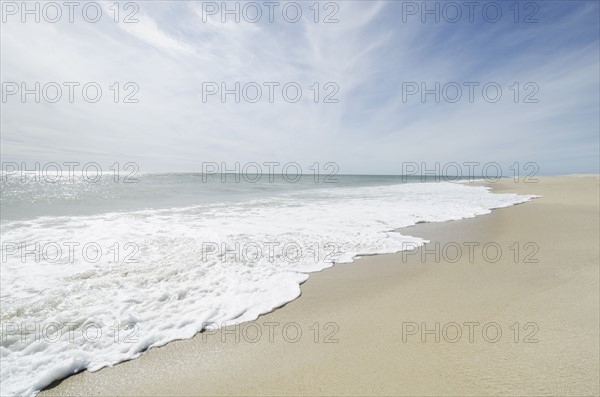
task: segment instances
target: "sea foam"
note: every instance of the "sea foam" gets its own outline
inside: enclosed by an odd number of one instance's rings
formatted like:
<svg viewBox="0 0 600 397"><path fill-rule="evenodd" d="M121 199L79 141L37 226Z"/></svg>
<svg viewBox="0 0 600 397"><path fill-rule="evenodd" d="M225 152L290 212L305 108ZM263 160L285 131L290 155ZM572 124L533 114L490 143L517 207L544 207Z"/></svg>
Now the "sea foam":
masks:
<svg viewBox="0 0 600 397"><path fill-rule="evenodd" d="M493 209L525 202L534 197L511 194L494 194L486 188L443 182L345 188L326 188L292 192L234 203L206 203L199 206L81 216L44 217L2 223L2 341L0 349L2 389L4 395L34 394L53 381L85 369L92 371L137 357L150 347L160 346L177 339L191 338L209 324L228 324L252 320L298 297L301 283L308 279L308 273L321 270L337 263L346 263L361 255L398 252L410 244L424 244L424 239L405 235L394 230L421 222L437 222L467 218L489 213ZM14 242L27 242L29 251L38 243L47 250L39 260L31 253L24 259L14 251ZM93 249L85 256L81 248L91 243L101 249L99 260ZM76 248L69 256L65 251L65 242Z"/></svg>

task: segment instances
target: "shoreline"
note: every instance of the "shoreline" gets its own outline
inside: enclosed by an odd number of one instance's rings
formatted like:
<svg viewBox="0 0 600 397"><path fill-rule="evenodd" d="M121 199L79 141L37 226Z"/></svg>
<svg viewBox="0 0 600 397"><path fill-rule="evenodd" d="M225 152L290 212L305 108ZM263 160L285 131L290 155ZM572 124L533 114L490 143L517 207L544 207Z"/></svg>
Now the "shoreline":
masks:
<svg viewBox="0 0 600 397"><path fill-rule="evenodd" d="M440 395L541 394L599 394L598 328L599 310L598 247L598 176L569 176L565 177L539 177L540 183L515 183L511 180L488 184L495 193L542 194L544 198L495 210L490 214L452 222L422 223L399 230L431 241L416 252L363 256L351 263L340 264L310 275L310 282L303 283L301 297L251 322L198 334L191 339L172 342L163 347L147 350L141 357L92 373L85 371L58 382L38 395L225 395L436 394ZM489 241L499 245L503 253L496 263L481 247ZM492 324L487 335L472 332L473 342L464 334L472 326L464 323ZM451 249L479 242L468 255L463 252L454 263ZM500 329L502 336L495 342L494 331Z"/></svg>

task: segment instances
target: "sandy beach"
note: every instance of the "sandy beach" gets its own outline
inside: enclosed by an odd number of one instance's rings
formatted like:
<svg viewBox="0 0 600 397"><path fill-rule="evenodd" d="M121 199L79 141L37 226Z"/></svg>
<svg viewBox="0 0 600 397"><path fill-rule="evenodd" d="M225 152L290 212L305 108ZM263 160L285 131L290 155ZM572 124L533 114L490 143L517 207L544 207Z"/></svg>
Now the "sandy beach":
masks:
<svg viewBox="0 0 600 397"><path fill-rule="evenodd" d="M195 335L193 339L170 343L164 347L151 349L138 358L94 373L84 372L56 383L39 396L64 395L596 395L600 394L599 323L600 282L599 263L599 176L570 176L562 177L539 177L539 183L516 183L511 179L489 184L498 193L536 194L544 197L472 219L417 225L401 232L431 240L421 249L411 252L366 257L310 275L298 299L250 323Z"/></svg>

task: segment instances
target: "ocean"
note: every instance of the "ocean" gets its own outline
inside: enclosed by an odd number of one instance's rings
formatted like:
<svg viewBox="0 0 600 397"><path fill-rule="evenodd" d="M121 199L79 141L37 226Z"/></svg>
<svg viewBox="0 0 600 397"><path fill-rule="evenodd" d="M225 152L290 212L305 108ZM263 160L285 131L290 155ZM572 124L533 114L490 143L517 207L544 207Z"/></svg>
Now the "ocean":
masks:
<svg viewBox="0 0 600 397"><path fill-rule="evenodd" d="M252 320L297 298L310 273L349 262L363 255L389 253L415 248L427 241L395 230L422 222L438 222L462 219L490 213L492 209L528 202L533 196L495 194L485 187L442 181L422 182L418 177L338 175L327 180L306 175L290 180L282 177L262 178L185 173L139 174L132 181L106 174L93 182L80 177L54 179L1 175L1 268L0 287L2 334L0 353L3 395L34 394L56 380L86 369L92 371L137 357L150 347L161 346L173 340L190 338L203 329Z"/></svg>

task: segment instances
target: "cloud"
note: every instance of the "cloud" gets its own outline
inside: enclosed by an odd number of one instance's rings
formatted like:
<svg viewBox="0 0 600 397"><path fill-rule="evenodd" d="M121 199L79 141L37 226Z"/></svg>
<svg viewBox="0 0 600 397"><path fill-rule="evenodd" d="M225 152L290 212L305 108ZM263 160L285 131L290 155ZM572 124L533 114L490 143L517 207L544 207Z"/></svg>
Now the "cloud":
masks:
<svg viewBox="0 0 600 397"><path fill-rule="evenodd" d="M284 3L274 11L274 23L268 21L265 8L259 23L234 22L230 15L224 24L219 13L206 19L200 2L140 2L136 23L114 23L107 7L100 22L21 23L17 17L2 24L2 82L19 82L80 82L75 103L19 102L14 96L2 105L2 161L96 161L105 163L137 161L141 171L200 171L202 161L231 162L267 161L338 162L341 173L400 173L402 161L456 161L539 162L542 173L598 172L599 47L598 32L599 4L555 2L539 4L538 23L521 23L526 10L522 10L517 24L506 7L504 19L492 24L475 12L475 21L422 23L419 15L402 18L403 7L399 2L336 2L326 10L321 2L318 14L305 2L299 22L287 22L282 13ZM473 104L466 99L466 90L458 103L419 101L420 94L403 101L402 88L407 81L434 87L434 83L495 82L501 86L504 94L498 103L488 103L478 90ZM203 90L209 82L232 89L237 81L250 97L254 93L253 82L262 88L262 100L254 104L228 93L223 104L218 93L203 101ZM102 87L102 99L94 104L82 100L80 86L95 81ZM302 88L302 98L294 104L286 101L281 88L292 81ZM523 103L526 83L536 83L538 103ZM127 82L136 84L138 103L121 103L135 89L123 89ZM266 99L270 90L263 83L275 82L273 104ZM326 96L335 92L336 103L322 103ZM114 103L114 83L118 83L119 103ZM325 17L332 14L337 23L322 23Z"/></svg>

